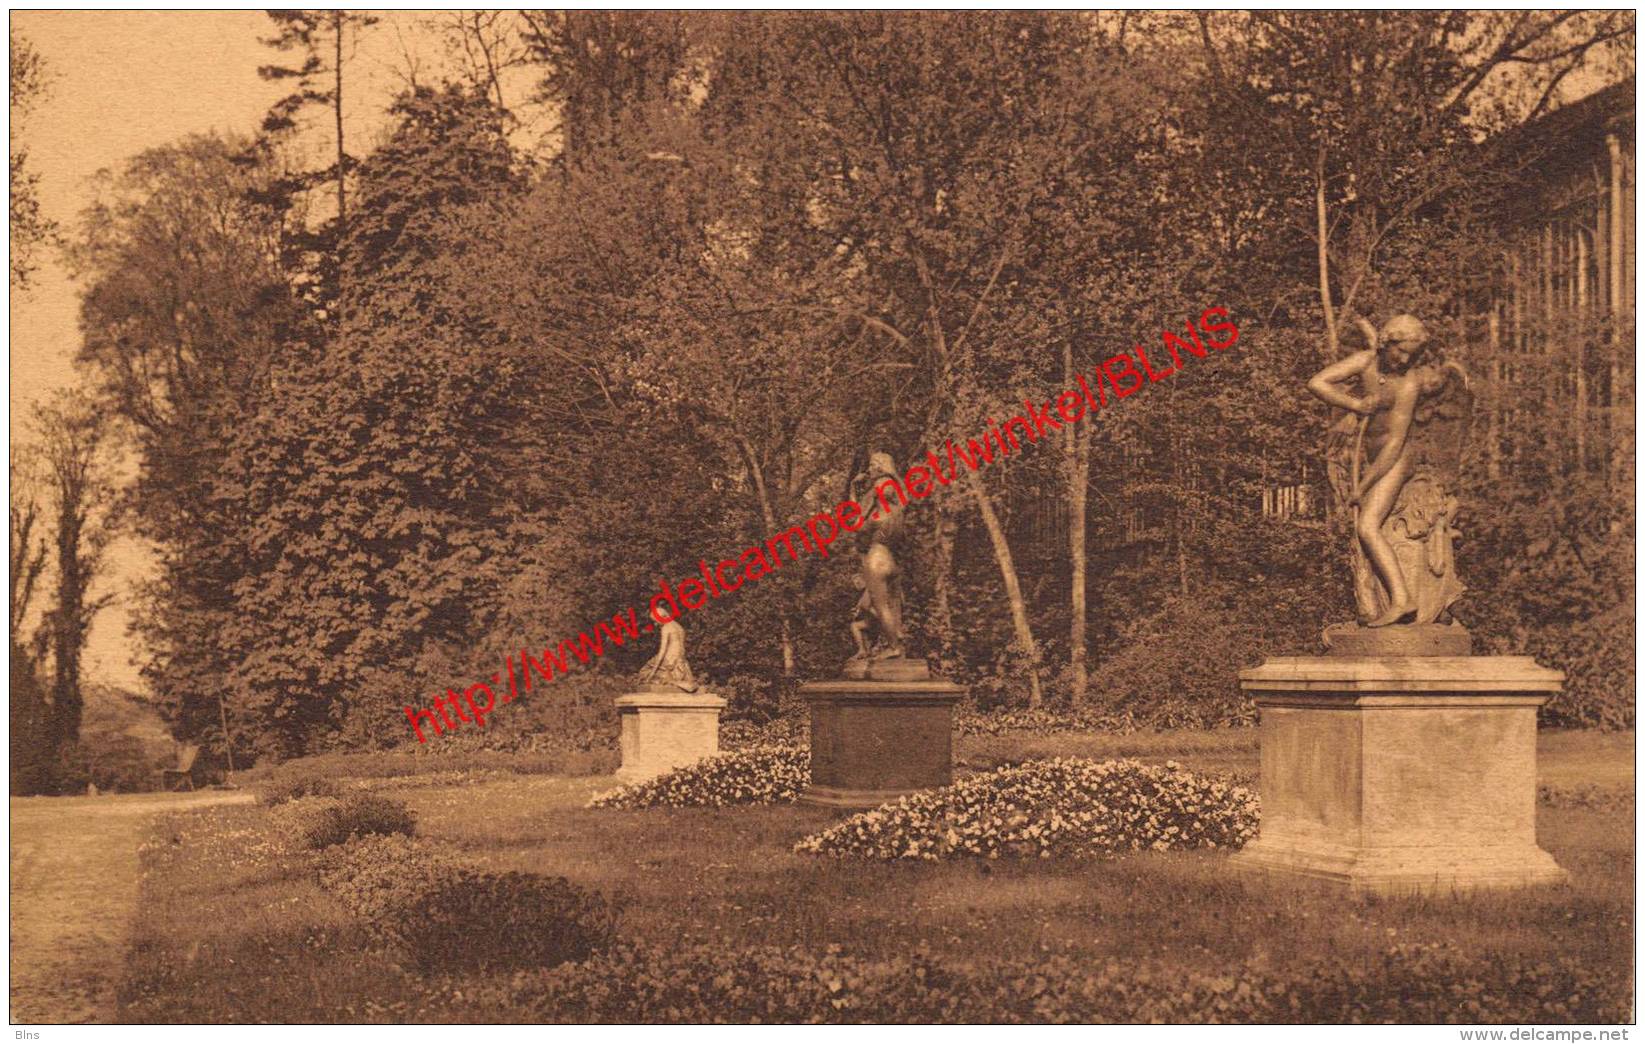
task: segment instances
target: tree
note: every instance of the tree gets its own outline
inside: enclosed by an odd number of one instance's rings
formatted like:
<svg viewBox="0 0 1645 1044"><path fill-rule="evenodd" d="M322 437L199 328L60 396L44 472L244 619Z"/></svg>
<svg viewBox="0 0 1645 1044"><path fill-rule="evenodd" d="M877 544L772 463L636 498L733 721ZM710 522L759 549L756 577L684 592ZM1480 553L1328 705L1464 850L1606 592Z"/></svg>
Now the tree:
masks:
<svg viewBox="0 0 1645 1044"><path fill-rule="evenodd" d="M1324 357L1338 356L1340 330L1372 282L1378 252L1434 202L1492 172L1499 159L1473 146L1481 138L1535 118L1557 102L1559 85L1574 71L1611 48L1630 48L1634 21L1630 12L1539 12L1383 11L1330 19L1313 12L1269 12L1197 16L1205 43L1211 87L1222 100L1223 124L1235 119L1248 130L1241 142L1252 162L1262 162L1309 191L1291 198L1308 200L1307 234L1315 246L1314 277L1325 328Z"/></svg>
<svg viewBox="0 0 1645 1044"><path fill-rule="evenodd" d="M725 46L724 76L748 78L736 66L755 69L770 82L761 99L772 125L788 128L784 146L811 167L815 212L844 256L865 269L877 320L892 331L923 371L918 422L900 432L904 455L942 444L948 434L981 429L989 411L1061 377L1061 353L1041 319L1047 288L1077 279L1075 271L1057 267L1044 245L1059 236L1079 238L1061 216L1072 210L1093 218L1093 208L1077 205L1106 164L1099 153L1132 110L1118 88L1123 66L1102 50L1080 19L1030 14L925 17L867 14L774 20L766 35L737 24ZM989 484L1005 480L1011 467L959 478L994 557L1031 705L1041 702L1041 658L1030 605L1006 522ZM950 550L939 545L938 576L947 573ZM938 606L950 601L939 583Z"/></svg>
<svg viewBox="0 0 1645 1044"><path fill-rule="evenodd" d="M555 104L559 112L558 134L561 156L574 157L593 144L610 141L622 112L631 106L683 98L693 81L686 75L693 16L680 12L612 11L520 12L527 25L524 39L535 60L545 68L540 88L541 99Z"/></svg>
<svg viewBox="0 0 1645 1044"><path fill-rule="evenodd" d="M50 705L39 677L39 665L44 653L45 628L35 630L36 641L25 640L24 633L38 584L47 561L48 541L36 530L42 519L36 446L21 449L14 444L10 456L9 644L10 792L15 795L41 793L50 788L53 763L50 745Z"/></svg>
<svg viewBox="0 0 1645 1044"><path fill-rule="evenodd" d="M322 343L281 269L282 217L252 200L276 176L266 167L244 164L244 140L193 137L135 156L118 172L103 175L99 199L88 211L68 257L82 284L80 359L104 411L125 421L138 468L129 496L133 528L157 548L155 577L138 588L133 623L151 654L143 675L165 702L178 736L195 737L219 726L219 695L233 691L241 651L227 642L235 612L233 591L249 559L248 543L264 521L217 493L230 446L256 414L284 396L272 373Z"/></svg>
<svg viewBox="0 0 1645 1044"><path fill-rule="evenodd" d="M41 212L38 175L29 167L27 146L18 144L21 138L19 131L25 120L45 96L51 77L38 52L28 40L13 31L10 36L10 110L12 123L9 212L11 257L10 280L14 289L27 290L39 265L40 251L56 241L57 225Z"/></svg>
<svg viewBox="0 0 1645 1044"><path fill-rule="evenodd" d="M267 13L278 31L261 42L282 52L298 51L303 60L297 65L264 65L257 71L262 78L273 81L296 80L297 90L276 103L262 122L265 134L278 134L293 129L302 110L314 104L329 107L334 125L335 160L331 166L313 176L335 182L336 222L343 229L347 224L346 187L349 159L345 145L344 122L345 50L353 55L353 45L361 31L380 21L373 15L335 10L272 10ZM329 78L330 86L319 86Z"/></svg>
<svg viewBox="0 0 1645 1044"><path fill-rule="evenodd" d="M324 351L295 355L274 371L281 392L258 407L233 438L213 495L217 504L260 520L231 591L235 613L224 637L238 652L236 712L255 723L262 743L288 755L347 726L364 740L400 710L387 699L424 684L418 664L442 649L457 649L465 664L496 603L494 573L506 573L512 517L510 448L533 436L512 424L512 389L523 376L498 366L467 324L472 303L446 293L447 265L466 265L471 242L462 225L470 209L488 216L518 185L499 112L478 91L422 89L403 96L392 110L398 121L387 142L358 167L358 208L343 245L342 324Z"/></svg>
<svg viewBox="0 0 1645 1044"><path fill-rule="evenodd" d="M114 599L112 593L94 597L91 591L102 569L104 552L111 536L110 524L113 497L105 451L108 426L106 415L83 393L67 392L34 411L43 451L51 509L55 524L55 598L43 624L50 637L52 658L50 746L58 752L78 740L83 702L81 662L89 630L96 615Z"/></svg>
<svg viewBox="0 0 1645 1044"><path fill-rule="evenodd" d="M22 637L48 552L46 540L37 530L42 518L35 446L20 451L15 444L10 453L11 499L9 508L10 534L9 573L9 630L12 660L24 660L32 667L39 656Z"/></svg>

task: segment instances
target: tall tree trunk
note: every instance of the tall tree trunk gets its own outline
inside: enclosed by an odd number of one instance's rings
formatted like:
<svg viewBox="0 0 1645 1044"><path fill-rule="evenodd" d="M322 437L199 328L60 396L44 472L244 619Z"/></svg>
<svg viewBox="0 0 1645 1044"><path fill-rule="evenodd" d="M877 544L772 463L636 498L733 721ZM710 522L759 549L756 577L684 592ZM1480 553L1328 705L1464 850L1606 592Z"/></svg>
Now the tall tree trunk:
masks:
<svg viewBox="0 0 1645 1044"><path fill-rule="evenodd" d="M933 586L933 622L940 643L939 656L939 667L945 674L950 665L953 640L953 595L954 519L944 500L938 505L933 536L935 571Z"/></svg>
<svg viewBox="0 0 1645 1044"><path fill-rule="evenodd" d="M1094 418L1087 418L1084 424L1070 425L1063 430L1068 469L1069 507L1069 546L1071 591L1070 646L1070 698L1075 707L1084 703L1088 686L1087 655L1087 546L1088 466L1091 435ZM1075 381L1072 342L1066 339L1063 346L1064 387L1072 387Z"/></svg>
<svg viewBox="0 0 1645 1044"><path fill-rule="evenodd" d="M1586 341L1588 330L1587 244L1584 230L1579 226L1573 229L1575 252L1574 306L1577 320L1575 324L1562 324L1564 328L1574 330L1575 336L1574 350L1575 354L1574 376L1575 380L1575 421L1576 429L1575 448L1577 471L1579 475L1586 474L1588 426L1588 395Z"/></svg>
<svg viewBox="0 0 1645 1044"><path fill-rule="evenodd" d="M1621 391L1621 353L1625 330L1625 318L1623 312L1623 241L1626 225L1623 213L1622 170L1623 159L1619 139L1614 133L1606 138L1610 161L1608 237L1610 329L1608 406L1609 424L1610 489L1619 488L1623 478L1621 445L1623 438L1622 428L1623 398Z"/></svg>
<svg viewBox="0 0 1645 1044"><path fill-rule="evenodd" d="M990 539L1010 605L1017 642L1024 649L1029 661L1030 708L1038 708L1044 702L1039 676L1040 657L1027 612L1018 575L1005 533L982 482L974 471L968 471L968 483ZM914 261L926 298L926 327L941 366L937 380L938 389L955 409L953 417L963 416L952 368L952 355L940 313L935 285L922 256L915 250ZM972 317L980 313L1009 255L1009 249L1002 250L987 288L974 305ZM963 332L955 346L956 351L964 342Z"/></svg>
<svg viewBox="0 0 1645 1044"><path fill-rule="evenodd" d="M334 35L334 107L337 165L337 200L339 233L346 231L345 172L345 156L343 118L343 41L345 13L341 10L332 12Z"/></svg>
<svg viewBox="0 0 1645 1044"><path fill-rule="evenodd" d="M1335 311L1330 292L1328 240L1329 232L1327 214L1325 169L1326 151L1323 142L1317 150L1314 173L1315 187L1318 287L1325 327L1325 362L1334 362L1340 353Z"/></svg>
<svg viewBox="0 0 1645 1044"><path fill-rule="evenodd" d="M757 502L767 534L777 532L777 520L763 469L753 451L753 446L739 436L737 444L754 481ZM796 669L796 657L793 643L791 621L788 613L785 609L779 615L780 651L784 676L792 676Z"/></svg>
<svg viewBox="0 0 1645 1044"><path fill-rule="evenodd" d="M1499 303L1493 302L1488 317L1488 338L1490 385L1490 397L1488 409L1487 456L1487 475L1493 482L1501 478L1502 403L1505 397L1502 385L1501 338L1501 309Z"/></svg>
<svg viewBox="0 0 1645 1044"><path fill-rule="evenodd" d="M1038 672L1040 660L1037 644L1033 635L1024 597L1005 532L981 479L975 471L967 470L968 485L989 537L1001 574L1010 609L1016 640L1024 650L1028 659L1029 709L1039 709L1043 704L1043 695Z"/></svg>

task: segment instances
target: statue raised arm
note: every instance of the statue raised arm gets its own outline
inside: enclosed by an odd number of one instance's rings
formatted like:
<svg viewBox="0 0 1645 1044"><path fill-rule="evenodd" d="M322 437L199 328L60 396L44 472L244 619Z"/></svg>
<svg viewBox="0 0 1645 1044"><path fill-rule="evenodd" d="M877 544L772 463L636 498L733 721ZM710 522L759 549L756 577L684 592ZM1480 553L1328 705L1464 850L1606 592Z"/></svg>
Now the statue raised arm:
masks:
<svg viewBox="0 0 1645 1044"><path fill-rule="evenodd" d="M1370 346L1327 366L1309 380L1308 389L1320 400L1348 411L1358 419L1340 424L1332 431L1339 447L1347 447L1346 430L1354 430L1345 468L1339 459L1332 471L1340 496L1354 511L1353 567L1358 618L1366 627L1435 622L1462 593L1450 547L1458 502L1444 490L1460 450L1460 438L1451 438L1456 413L1447 402L1456 383L1466 392L1466 375L1457 365L1430 361L1427 330L1415 316L1403 315L1391 319L1379 333L1362 321Z"/></svg>

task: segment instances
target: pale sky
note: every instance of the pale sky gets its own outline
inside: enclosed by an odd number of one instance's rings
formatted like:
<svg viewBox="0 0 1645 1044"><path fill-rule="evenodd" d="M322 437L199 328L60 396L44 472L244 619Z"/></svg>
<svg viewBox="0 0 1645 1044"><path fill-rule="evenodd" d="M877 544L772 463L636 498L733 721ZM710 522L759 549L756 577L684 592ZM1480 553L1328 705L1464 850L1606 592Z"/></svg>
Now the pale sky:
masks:
<svg viewBox="0 0 1645 1044"><path fill-rule="evenodd" d="M140 152L198 132L253 132L270 104L291 88L259 79L256 69L287 57L258 41L273 30L263 11L148 12L118 11L13 11L10 25L39 51L49 76L49 91L12 139L28 147L31 169L38 174L44 215L71 231L91 198L90 177ZM37 274L38 283L27 295L11 294L10 395L12 433L23 434L30 405L79 380L71 361L78 344L77 287L54 257ZM408 60L417 63L420 82L432 82L447 65L441 41L426 23L440 12L384 12L360 45L354 64L355 83L345 82L345 133L358 156L384 128L383 109L403 86ZM122 599L99 616L92 630L84 668L89 679L137 689L139 682L127 632L126 589L148 567L148 553L130 539L115 545L108 580Z"/></svg>

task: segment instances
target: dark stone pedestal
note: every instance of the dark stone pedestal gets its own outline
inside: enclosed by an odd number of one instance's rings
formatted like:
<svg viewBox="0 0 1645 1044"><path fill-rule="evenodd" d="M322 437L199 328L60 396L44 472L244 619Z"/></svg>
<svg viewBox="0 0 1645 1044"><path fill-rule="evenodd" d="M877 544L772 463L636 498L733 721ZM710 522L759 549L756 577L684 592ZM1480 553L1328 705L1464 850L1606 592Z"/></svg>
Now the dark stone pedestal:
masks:
<svg viewBox="0 0 1645 1044"><path fill-rule="evenodd" d="M799 690L810 706L811 786L799 799L806 804L853 809L870 808L919 790L952 784L952 707L965 690L949 681L929 679L906 681L846 679L805 684Z"/></svg>

